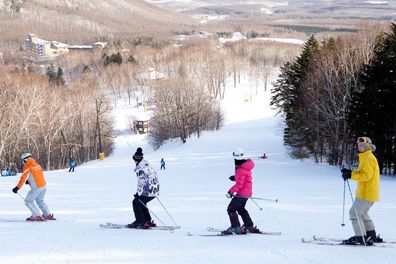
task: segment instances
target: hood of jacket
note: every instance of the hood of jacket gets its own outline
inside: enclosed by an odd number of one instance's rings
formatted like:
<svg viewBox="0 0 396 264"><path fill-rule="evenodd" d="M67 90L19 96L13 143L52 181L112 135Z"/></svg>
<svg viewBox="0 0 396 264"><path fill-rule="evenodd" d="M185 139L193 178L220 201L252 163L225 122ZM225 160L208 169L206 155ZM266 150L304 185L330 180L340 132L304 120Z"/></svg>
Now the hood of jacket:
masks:
<svg viewBox="0 0 396 264"><path fill-rule="evenodd" d="M252 170L254 168L255 164L253 161L254 160L248 159L247 161L237 167L240 168L247 170Z"/></svg>

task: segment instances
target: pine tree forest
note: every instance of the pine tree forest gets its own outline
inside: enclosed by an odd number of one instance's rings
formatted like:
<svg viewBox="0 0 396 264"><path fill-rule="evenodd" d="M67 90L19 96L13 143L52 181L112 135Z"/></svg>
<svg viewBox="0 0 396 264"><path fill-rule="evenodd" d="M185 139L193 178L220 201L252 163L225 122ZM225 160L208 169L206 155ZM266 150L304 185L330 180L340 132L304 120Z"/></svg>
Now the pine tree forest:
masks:
<svg viewBox="0 0 396 264"><path fill-rule="evenodd" d="M357 156L356 141L358 136L368 136L376 146L375 154L380 165L381 173L392 175L396 174L396 50L396 25L392 23L387 30L375 34L371 32L362 30L359 34L326 39L319 44L313 35L305 44L299 56L294 60L288 62L281 67L279 78L274 86L271 104L285 117L284 140L285 144L289 146L291 155L299 158L314 157L317 163L325 161L333 165L350 166L356 163Z"/></svg>

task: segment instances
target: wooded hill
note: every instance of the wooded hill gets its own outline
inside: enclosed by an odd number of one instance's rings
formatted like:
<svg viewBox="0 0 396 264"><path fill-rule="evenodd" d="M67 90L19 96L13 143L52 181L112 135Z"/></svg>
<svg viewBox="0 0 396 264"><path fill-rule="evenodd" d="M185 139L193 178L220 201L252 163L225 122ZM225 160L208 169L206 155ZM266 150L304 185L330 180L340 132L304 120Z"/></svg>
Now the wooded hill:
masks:
<svg viewBox="0 0 396 264"><path fill-rule="evenodd" d="M28 33L34 33L46 39L50 40L55 39L59 41L69 42L73 41L80 42L97 40L126 39L135 36L166 33L175 30L180 30L195 23L193 19L186 15L171 11L165 10L141 0L69 0L65 1L61 0L0 0L0 40L7 41L14 40L23 42Z"/></svg>

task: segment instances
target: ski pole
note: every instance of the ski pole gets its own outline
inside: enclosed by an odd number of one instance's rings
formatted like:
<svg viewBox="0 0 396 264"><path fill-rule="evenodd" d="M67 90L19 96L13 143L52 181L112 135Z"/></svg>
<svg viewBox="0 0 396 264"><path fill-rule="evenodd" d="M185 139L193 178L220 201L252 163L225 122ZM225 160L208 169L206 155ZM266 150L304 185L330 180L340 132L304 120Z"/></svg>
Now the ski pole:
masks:
<svg viewBox="0 0 396 264"><path fill-rule="evenodd" d="M264 198L256 197L240 196L235 196L237 197L244 198L248 198L254 200L259 200L268 201L272 201L277 203L278 201L278 199L272 199Z"/></svg>
<svg viewBox="0 0 396 264"><path fill-rule="evenodd" d="M277 203L278 201L278 199L273 199L263 198L255 197L251 197L251 199L257 200L272 201Z"/></svg>
<svg viewBox="0 0 396 264"><path fill-rule="evenodd" d="M20 193L17 193L20 198L24 200L25 200L25 196L24 198Z"/></svg>
<svg viewBox="0 0 396 264"><path fill-rule="evenodd" d="M366 240L365 242L362 226L362 224L359 218L359 216L355 205L355 201L353 197L352 193L348 179L346 180L347 182L350 194L354 209L357 219L361 234L362 239L364 244L365 247L366 245Z"/></svg>
<svg viewBox="0 0 396 264"><path fill-rule="evenodd" d="M173 222L175 226L179 226L177 224L169 213L167 209L165 207L160 200L158 196L156 196L157 199L168 215L169 217Z"/></svg>
<svg viewBox="0 0 396 264"><path fill-rule="evenodd" d="M253 202L259 209L260 211L264 208L260 207L260 206L255 200L250 197L250 198Z"/></svg>
<svg viewBox="0 0 396 264"><path fill-rule="evenodd" d="M146 208L147 208L150 213L154 215L161 224L165 226L165 225L155 213L147 207L148 206L139 199L137 200Z"/></svg>
<svg viewBox="0 0 396 264"><path fill-rule="evenodd" d="M346 185L346 181L344 181L344 185L343 196L343 213L341 226L345 226L345 220L344 222L345 216L345 193Z"/></svg>

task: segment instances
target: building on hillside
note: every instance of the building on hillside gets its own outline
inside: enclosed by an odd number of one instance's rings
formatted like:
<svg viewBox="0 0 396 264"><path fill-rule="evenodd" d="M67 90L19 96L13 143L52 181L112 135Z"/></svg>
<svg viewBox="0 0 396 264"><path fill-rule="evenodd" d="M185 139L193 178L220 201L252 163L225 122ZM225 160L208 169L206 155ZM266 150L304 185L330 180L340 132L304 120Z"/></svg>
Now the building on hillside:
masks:
<svg viewBox="0 0 396 264"><path fill-rule="evenodd" d="M37 35L33 34L29 34L27 39L25 39L26 46L26 50L34 52L36 52L41 55L45 55L48 56L52 55L52 52L50 46L51 45L50 41L45 40L38 37Z"/></svg>
<svg viewBox="0 0 396 264"><path fill-rule="evenodd" d="M138 113L133 116L133 129L135 134L145 134L149 132L149 116L146 114L142 112Z"/></svg>
<svg viewBox="0 0 396 264"><path fill-rule="evenodd" d="M69 48L70 46L64 43L63 43L56 41L51 41L51 43L50 47L52 50L53 55L59 55L70 52L69 51Z"/></svg>
<svg viewBox="0 0 396 264"><path fill-rule="evenodd" d="M74 51L89 51L93 49L93 45L71 45L70 47L69 45L69 50Z"/></svg>
<svg viewBox="0 0 396 264"><path fill-rule="evenodd" d="M54 56L62 54L69 52L69 45L56 41L49 41L39 38L37 35L33 34L29 34L27 39L25 40L26 46L26 50L30 51L35 52L42 56Z"/></svg>
<svg viewBox="0 0 396 264"><path fill-rule="evenodd" d="M90 45L70 45L56 41L48 41L40 38L35 34L28 34L28 38L25 40L26 46L26 50L34 52L39 54L39 56L55 56L67 53L72 50L77 51L82 51L91 50L97 48L103 49L107 46L107 42L97 42Z"/></svg>

